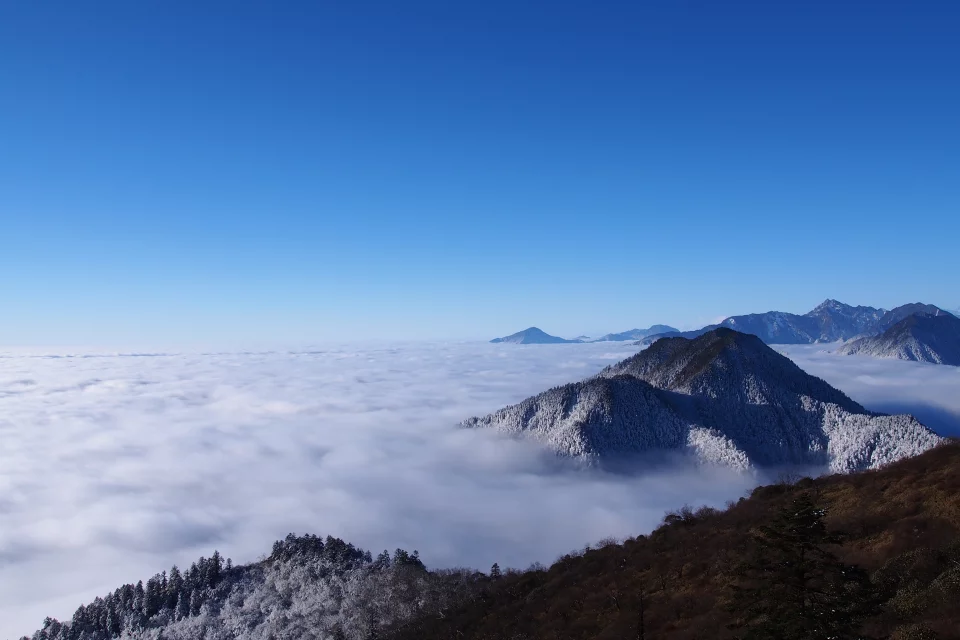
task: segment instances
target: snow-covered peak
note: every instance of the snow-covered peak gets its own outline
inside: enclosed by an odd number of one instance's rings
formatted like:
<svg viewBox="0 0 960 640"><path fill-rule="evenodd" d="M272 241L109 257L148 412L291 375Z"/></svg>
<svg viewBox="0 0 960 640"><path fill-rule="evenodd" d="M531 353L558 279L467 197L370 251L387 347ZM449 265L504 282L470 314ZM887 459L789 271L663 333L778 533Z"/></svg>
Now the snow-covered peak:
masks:
<svg viewBox="0 0 960 640"><path fill-rule="evenodd" d="M920 453L943 440L910 416L874 415L825 382L800 370L793 362L766 346L758 337L719 327L694 339L664 338L640 353L608 368L593 378L555 388L484 417L468 419L463 426L474 428L491 427L509 434L534 438L562 455L600 461L608 457L663 451L684 451L703 463L721 463L738 468L787 464L820 465L842 472L876 467L896 459Z"/></svg>

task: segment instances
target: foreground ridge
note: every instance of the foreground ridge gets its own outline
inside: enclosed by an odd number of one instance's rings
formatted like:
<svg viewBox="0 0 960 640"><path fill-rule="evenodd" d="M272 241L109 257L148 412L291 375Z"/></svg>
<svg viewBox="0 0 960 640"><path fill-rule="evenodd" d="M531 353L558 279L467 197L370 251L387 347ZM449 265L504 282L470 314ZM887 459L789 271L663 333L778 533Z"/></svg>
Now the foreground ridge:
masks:
<svg viewBox="0 0 960 640"><path fill-rule="evenodd" d="M495 638L595 640L640 637L641 623L647 638L732 640L751 629L769 634L757 637L821 637L796 635L803 626L818 622L797 612L782 595L786 587L805 589L809 611L830 610L833 628L846 627L850 634L836 637L955 640L960 637L960 477L960 444L950 443L878 471L844 474L760 487L724 511L686 507L667 514L662 525L651 533L565 555L548 569L505 575L460 607L440 617L412 618L393 639L484 640ZM805 576L785 575L776 569L778 560L798 558L781 534L774 556L765 543L793 519L810 518L811 529ZM789 627L794 635L780 634L770 628L780 623Z"/></svg>

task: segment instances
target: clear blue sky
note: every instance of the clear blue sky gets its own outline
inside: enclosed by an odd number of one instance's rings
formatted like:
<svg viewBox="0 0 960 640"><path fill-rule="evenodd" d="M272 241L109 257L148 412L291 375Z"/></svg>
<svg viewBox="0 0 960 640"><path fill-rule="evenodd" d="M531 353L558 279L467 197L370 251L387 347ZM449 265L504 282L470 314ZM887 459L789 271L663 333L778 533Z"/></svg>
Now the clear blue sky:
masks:
<svg viewBox="0 0 960 640"><path fill-rule="evenodd" d="M193 2L166 0L59 2L9 0L0 11L0 344L316 340L498 336L533 324L558 335L623 329L663 322L689 328L725 315L770 309L804 312L826 297L887 307L915 300L960 307L960 2L477 2Z"/></svg>

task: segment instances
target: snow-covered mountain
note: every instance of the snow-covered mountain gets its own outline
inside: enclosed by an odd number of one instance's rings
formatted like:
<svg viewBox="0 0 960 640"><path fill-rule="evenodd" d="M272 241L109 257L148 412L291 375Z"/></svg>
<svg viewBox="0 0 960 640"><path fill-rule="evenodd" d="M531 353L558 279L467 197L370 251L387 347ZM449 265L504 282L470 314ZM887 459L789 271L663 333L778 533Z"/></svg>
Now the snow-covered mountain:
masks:
<svg viewBox="0 0 960 640"><path fill-rule="evenodd" d="M848 355L859 354L885 358L891 358L960 366L960 319L948 313L922 314L910 315L896 323L879 335L857 339L842 346L837 352Z"/></svg>
<svg viewBox="0 0 960 640"><path fill-rule="evenodd" d="M722 464L740 468L786 464L822 465L840 473L875 467L927 450L943 440L910 416L890 416L871 413L822 380L805 373L790 360L769 348L756 336L718 327L694 339L678 338L661 339L647 349L583 381L555 388L489 415L464 421L463 426L471 428L494 428L506 434L535 438L561 455L596 460L634 454L663 451L687 452L701 462Z"/></svg>
<svg viewBox="0 0 960 640"><path fill-rule="evenodd" d="M536 327L531 327L527 329L501 338L497 338L490 341L492 343L527 344L548 344L571 343L580 343L583 341L578 339L570 340L550 335Z"/></svg>
<svg viewBox="0 0 960 640"><path fill-rule="evenodd" d="M677 332L678 330L670 326L661 324L656 324L646 329L633 329L618 333L613 333L607 334L595 340L597 342L638 340L651 335L660 334L671 332Z"/></svg>

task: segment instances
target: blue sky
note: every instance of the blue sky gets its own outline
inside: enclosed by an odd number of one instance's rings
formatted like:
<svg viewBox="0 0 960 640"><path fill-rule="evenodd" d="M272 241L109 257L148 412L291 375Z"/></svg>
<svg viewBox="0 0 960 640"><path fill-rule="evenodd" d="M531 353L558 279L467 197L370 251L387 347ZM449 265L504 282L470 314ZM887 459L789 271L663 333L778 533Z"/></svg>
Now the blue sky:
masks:
<svg viewBox="0 0 960 640"><path fill-rule="evenodd" d="M0 344L192 343L494 337L534 324L562 335L626 329L661 322L689 328L725 315L774 309L804 312L826 297L887 307L916 300L960 307L960 81L960 7L957 3L769 2L200 3L166 2L4 2L0 13Z"/></svg>

